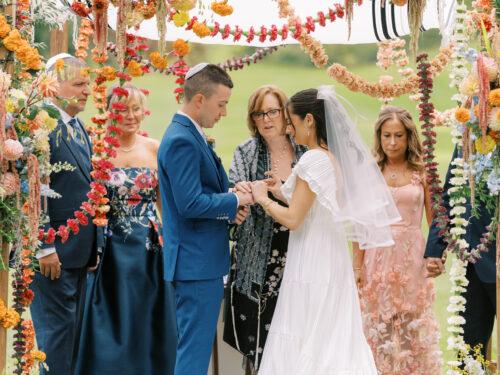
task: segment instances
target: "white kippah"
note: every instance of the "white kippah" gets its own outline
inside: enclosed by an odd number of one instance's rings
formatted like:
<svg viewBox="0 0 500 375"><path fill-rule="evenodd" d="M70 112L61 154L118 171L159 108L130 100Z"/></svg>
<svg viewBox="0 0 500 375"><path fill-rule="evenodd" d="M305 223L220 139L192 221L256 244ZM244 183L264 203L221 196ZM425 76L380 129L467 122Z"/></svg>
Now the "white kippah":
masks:
<svg viewBox="0 0 500 375"><path fill-rule="evenodd" d="M73 56L67 53L60 53L54 56L53 56L47 60L45 69L47 70L51 70L50 69L58 60L68 58L72 58Z"/></svg>
<svg viewBox="0 0 500 375"><path fill-rule="evenodd" d="M210 65L207 63L200 63L190 68L186 74L185 77L186 80L192 77L201 71L207 66Z"/></svg>

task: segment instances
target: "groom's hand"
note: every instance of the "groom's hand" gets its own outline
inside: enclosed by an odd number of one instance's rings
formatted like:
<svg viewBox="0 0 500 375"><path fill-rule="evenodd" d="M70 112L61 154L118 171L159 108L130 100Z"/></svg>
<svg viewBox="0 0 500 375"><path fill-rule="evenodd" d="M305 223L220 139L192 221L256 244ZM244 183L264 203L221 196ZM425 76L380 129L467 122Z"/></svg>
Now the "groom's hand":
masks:
<svg viewBox="0 0 500 375"><path fill-rule="evenodd" d="M245 192L238 190L234 193L236 194L238 198L239 206L243 206L252 205L254 204L254 201L252 193Z"/></svg>
<svg viewBox="0 0 500 375"><path fill-rule="evenodd" d="M241 225L245 220L248 215L249 211L249 209L247 206L243 206L238 209L236 217L234 223L238 225Z"/></svg>

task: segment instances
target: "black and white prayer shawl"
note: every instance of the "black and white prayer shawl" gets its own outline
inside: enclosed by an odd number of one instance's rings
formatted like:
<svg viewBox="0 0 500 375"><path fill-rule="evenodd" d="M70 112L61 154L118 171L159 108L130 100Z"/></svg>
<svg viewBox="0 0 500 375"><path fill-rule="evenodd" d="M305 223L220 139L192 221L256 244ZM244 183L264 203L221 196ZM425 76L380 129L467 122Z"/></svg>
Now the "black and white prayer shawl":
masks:
<svg viewBox="0 0 500 375"><path fill-rule="evenodd" d="M410 31L408 23L408 6L395 6L388 0L383 7L384 0L364 0L361 6L355 5L350 39L348 35L347 23L345 18L330 22L328 18L328 8L335 9L335 3L343 4L343 0L290 0L290 4L295 8L295 12L304 22L308 16L316 18L319 11L324 12L327 19L325 28L316 23L315 31L311 34L324 44L354 44L375 43L380 41L408 35ZM205 9L201 15L198 8L191 11L189 16L197 16L200 21L207 19L207 24L219 23L222 29L226 23L233 27L237 25L244 30L254 27L256 36L251 43L247 43L244 36L236 43L230 35L227 39L222 39L220 35L213 37L198 38L190 31L172 26L168 27L166 39L171 41L181 38L197 43L212 44L248 45L261 47L285 44L293 44L297 43L290 33L286 40L282 41L280 36L272 43L267 39L263 44L259 40L260 27L265 26L268 30L274 23L279 30L286 23L285 19L279 18L277 2L273 0L232 0L228 3L234 7L234 12L230 16L222 17L212 13L210 6L211 0L201 0ZM439 28L446 43L453 29L454 19L455 0L428 0L423 19L422 31L434 28ZM142 22L140 29L136 31L130 30L134 34L151 39L158 39L158 35L155 18ZM110 5L109 22L113 29L116 24L116 10Z"/></svg>

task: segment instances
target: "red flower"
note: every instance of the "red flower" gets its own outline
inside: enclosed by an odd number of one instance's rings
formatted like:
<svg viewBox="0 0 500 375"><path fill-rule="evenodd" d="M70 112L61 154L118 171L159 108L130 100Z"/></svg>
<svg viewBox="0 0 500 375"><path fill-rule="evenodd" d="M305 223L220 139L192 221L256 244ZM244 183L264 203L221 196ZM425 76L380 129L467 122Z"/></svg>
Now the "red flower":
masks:
<svg viewBox="0 0 500 375"><path fill-rule="evenodd" d="M114 164L108 160L104 159L99 159L93 163L95 168L97 169L106 170L114 168Z"/></svg>
<svg viewBox="0 0 500 375"><path fill-rule="evenodd" d="M241 38L243 31L237 24L234 31L234 36L233 40L235 41L239 41Z"/></svg>
<svg viewBox="0 0 500 375"><path fill-rule="evenodd" d="M139 44L136 48L137 51L145 51L149 50L149 47L145 44Z"/></svg>
<svg viewBox="0 0 500 375"><path fill-rule="evenodd" d="M130 57L134 57L138 55L137 54L136 51L132 48L131 47L127 47L125 53L126 51L126 55Z"/></svg>
<svg viewBox="0 0 500 375"><path fill-rule="evenodd" d="M281 33L282 40L283 40L287 39L289 30L288 27L288 25L284 24L282 28Z"/></svg>
<svg viewBox="0 0 500 375"><path fill-rule="evenodd" d="M87 193L87 196L90 201L94 202L94 203L99 201L102 197L102 195L94 191L91 191Z"/></svg>
<svg viewBox="0 0 500 375"><path fill-rule="evenodd" d="M141 68L142 72L145 73L149 73L150 71L149 66L147 65L142 65Z"/></svg>
<svg viewBox="0 0 500 375"><path fill-rule="evenodd" d="M247 40L248 43L252 42L255 36L255 31L253 26L251 26L248 33Z"/></svg>
<svg viewBox="0 0 500 375"><path fill-rule="evenodd" d="M119 123L123 121L123 116L121 114L115 113L109 113L108 118L113 121L119 122Z"/></svg>
<svg viewBox="0 0 500 375"><path fill-rule="evenodd" d="M134 185L141 189L145 189L151 187L151 181L150 177L146 174L144 173L140 173L134 180Z"/></svg>
<svg viewBox="0 0 500 375"><path fill-rule="evenodd" d="M114 147L120 147L120 143L118 139L115 138L110 136L106 136L105 138L104 136L104 141L110 145Z"/></svg>
<svg viewBox="0 0 500 375"><path fill-rule="evenodd" d="M108 132L113 133L117 133L115 134L120 135L124 132L118 127L113 125L109 125L107 128Z"/></svg>
<svg viewBox="0 0 500 375"><path fill-rule="evenodd" d="M67 221L67 225L74 234L78 234L79 232L79 227L78 222L74 219L68 219Z"/></svg>
<svg viewBox="0 0 500 375"><path fill-rule="evenodd" d="M267 36L267 28L265 26L261 26L259 40L260 42L264 42L266 40Z"/></svg>
<svg viewBox="0 0 500 375"><path fill-rule="evenodd" d="M85 3L77 2L76 1L71 4L71 8L78 16L82 17L86 17L90 14L91 10L91 9L84 4Z"/></svg>
<svg viewBox="0 0 500 375"><path fill-rule="evenodd" d="M56 235L56 231L52 228L50 228L47 232L46 236L45 241L47 244L51 244L54 243Z"/></svg>
<svg viewBox="0 0 500 375"><path fill-rule="evenodd" d="M219 33L220 29L220 24L217 22L215 22L213 28L213 30L210 35L212 37L216 36Z"/></svg>
<svg viewBox="0 0 500 375"><path fill-rule="evenodd" d="M89 214L89 215L94 216L95 214L95 208L88 202L83 202L81 206L81 209ZM81 218L77 216L77 217L80 221Z"/></svg>
<svg viewBox="0 0 500 375"><path fill-rule="evenodd" d="M117 154L115 150L110 148L105 148L104 150L107 156L111 158L115 158Z"/></svg>
<svg viewBox="0 0 500 375"><path fill-rule="evenodd" d="M142 88L140 90L144 95L148 96L150 94L149 90Z"/></svg>
<svg viewBox="0 0 500 375"><path fill-rule="evenodd" d="M126 35L127 43L130 44L134 43L136 39L136 36L132 34L127 33Z"/></svg>
<svg viewBox="0 0 500 375"><path fill-rule="evenodd" d="M276 40L278 35L278 31L276 25L273 24L271 27L270 36L269 40L272 41Z"/></svg>
<svg viewBox="0 0 500 375"><path fill-rule="evenodd" d="M309 17L306 17L306 22L305 26L308 33L316 31L315 30L315 24L314 20L311 16L307 16Z"/></svg>
<svg viewBox="0 0 500 375"><path fill-rule="evenodd" d="M326 21L325 14L321 11L320 11L317 13L318 17L318 21L320 25L320 26L324 27L326 25Z"/></svg>
<svg viewBox="0 0 500 375"><path fill-rule="evenodd" d="M125 73L121 72L117 72L116 75L119 79L126 81L131 81L131 76Z"/></svg>
<svg viewBox="0 0 500 375"><path fill-rule="evenodd" d="M226 24L223 31L222 35L222 39L227 39L229 37L231 30L230 25Z"/></svg>
<svg viewBox="0 0 500 375"><path fill-rule="evenodd" d="M300 36L302 32L302 26L299 20L298 19L295 23L295 30L293 34L293 38L298 39Z"/></svg>
<svg viewBox="0 0 500 375"><path fill-rule="evenodd" d="M38 240L41 241L43 240L45 234L43 229L39 229Z"/></svg>
<svg viewBox="0 0 500 375"><path fill-rule="evenodd" d="M34 296L34 292L30 289L25 289L22 294L20 298L20 303L25 306L29 306L33 300Z"/></svg>
<svg viewBox="0 0 500 375"><path fill-rule="evenodd" d="M126 111L128 109L127 105L121 102L113 102L112 105L112 109L119 111Z"/></svg>
<svg viewBox="0 0 500 375"><path fill-rule="evenodd" d="M61 238L61 243L65 243L69 237L69 232L67 227L63 225L60 225L58 229L58 233Z"/></svg>
<svg viewBox="0 0 500 375"><path fill-rule="evenodd" d="M93 123L100 125L104 125L106 123L106 119L105 119L98 117L92 117L91 120Z"/></svg>
<svg viewBox="0 0 500 375"><path fill-rule="evenodd" d="M127 199L128 204L134 206L140 203L141 201L141 196L139 194L135 193Z"/></svg>
<svg viewBox="0 0 500 375"><path fill-rule="evenodd" d="M95 170L91 172L91 176L96 180L103 181L108 181L110 180L110 176L108 172L107 171L99 170ZM107 152L106 148L105 151Z"/></svg>
<svg viewBox="0 0 500 375"><path fill-rule="evenodd" d="M127 90L121 87L117 87L113 89L113 94L114 94L120 97L128 97L129 93Z"/></svg>
<svg viewBox="0 0 500 375"><path fill-rule="evenodd" d="M92 182L90 185L93 190L98 193L102 195L106 195L107 191L104 185L100 184L96 182Z"/></svg>
<svg viewBox="0 0 500 375"><path fill-rule="evenodd" d="M339 18L343 18L345 13L344 10L344 8L339 4L335 4L336 9L336 13Z"/></svg>
<svg viewBox="0 0 500 375"><path fill-rule="evenodd" d="M86 226L88 223L88 219L86 215L83 212L79 211L75 211L74 214L75 218L78 220L79 224ZM76 231L75 233L77 233ZM69 226L69 223L68 224Z"/></svg>
<svg viewBox="0 0 500 375"><path fill-rule="evenodd" d="M197 22L198 18L195 16L194 16L187 25L186 28L186 30L191 30L194 24Z"/></svg>
<svg viewBox="0 0 500 375"><path fill-rule="evenodd" d="M330 8L329 9L329 17L331 22L334 22L336 19L336 14L334 10Z"/></svg>

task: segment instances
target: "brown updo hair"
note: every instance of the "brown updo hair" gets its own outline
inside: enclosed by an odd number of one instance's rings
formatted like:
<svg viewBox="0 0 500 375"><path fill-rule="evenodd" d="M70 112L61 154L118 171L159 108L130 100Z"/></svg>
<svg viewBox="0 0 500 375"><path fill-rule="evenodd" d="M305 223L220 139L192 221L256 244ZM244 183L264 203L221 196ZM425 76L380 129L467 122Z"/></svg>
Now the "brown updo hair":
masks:
<svg viewBox="0 0 500 375"><path fill-rule="evenodd" d="M373 152L380 169L383 170L387 162L387 156L383 150L381 142L381 133L383 124L387 121L392 119L400 121L406 129L408 144L406 152L406 159L410 168L413 170L421 173L424 172L423 153L423 148L414 122L411 115L406 109L395 106L385 106L381 111L375 125L375 135Z"/></svg>

